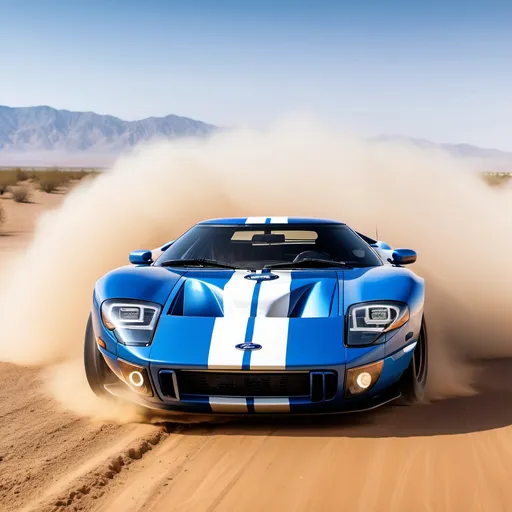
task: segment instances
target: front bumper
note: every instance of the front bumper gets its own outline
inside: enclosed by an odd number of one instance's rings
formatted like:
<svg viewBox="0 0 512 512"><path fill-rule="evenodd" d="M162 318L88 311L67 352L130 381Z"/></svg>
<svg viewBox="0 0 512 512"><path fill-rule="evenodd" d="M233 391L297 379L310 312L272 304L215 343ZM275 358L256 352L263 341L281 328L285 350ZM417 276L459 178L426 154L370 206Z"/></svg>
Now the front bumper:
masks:
<svg viewBox="0 0 512 512"><path fill-rule="evenodd" d="M175 375L192 369L177 368L170 365L157 365L149 363L147 367L153 396L144 396L132 390L123 377L117 357L103 349L100 349L107 363L119 379L105 386L108 392L118 397L134 402L159 414L176 412L219 415L314 414L327 414L362 411L378 407L395 399L400 396L398 385L401 376L411 361L414 341L388 357L380 359L383 363L382 371L375 385L367 391L353 397L347 397L345 393L345 378L347 369L360 366L355 362L351 364L335 365L330 367L293 369L293 373L307 373L313 383L313 375L336 375L334 390L314 395L312 386L309 395L299 396L274 396L270 397L260 396L218 396L214 394L185 394L180 392L180 386ZM175 384L174 394L170 392L163 387L162 374L171 375ZM249 370L245 372L233 372L255 374L259 372ZM285 375L291 373L285 370L280 373ZM364 361L364 365L369 363L378 361ZM126 352L122 360L127 361ZM132 363L139 365L140 359Z"/></svg>

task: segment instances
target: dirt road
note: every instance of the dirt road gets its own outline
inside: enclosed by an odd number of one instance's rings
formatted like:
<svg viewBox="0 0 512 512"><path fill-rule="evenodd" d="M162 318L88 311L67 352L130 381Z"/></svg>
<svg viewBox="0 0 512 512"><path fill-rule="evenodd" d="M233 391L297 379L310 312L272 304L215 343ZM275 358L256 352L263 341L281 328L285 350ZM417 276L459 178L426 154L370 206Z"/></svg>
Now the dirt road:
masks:
<svg viewBox="0 0 512 512"><path fill-rule="evenodd" d="M64 410L44 392L40 370L0 363L0 510L89 510L226 511L259 510L444 511L512 511L512 362L503 360L484 364L478 375L478 395L411 408L389 407L361 415L290 421L262 421L190 425L109 424L79 418ZM36 216L45 208L55 206L62 199L57 195L36 195L34 205L16 205L7 199L0 199L7 210L9 220L0 237L0 276L12 251L28 243Z"/></svg>

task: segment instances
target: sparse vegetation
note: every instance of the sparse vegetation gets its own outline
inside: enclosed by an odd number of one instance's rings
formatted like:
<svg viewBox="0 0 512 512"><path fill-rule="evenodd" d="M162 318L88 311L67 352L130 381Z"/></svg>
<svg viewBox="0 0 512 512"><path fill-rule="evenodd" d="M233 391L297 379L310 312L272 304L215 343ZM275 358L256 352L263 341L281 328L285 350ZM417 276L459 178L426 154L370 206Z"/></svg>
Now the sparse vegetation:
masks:
<svg viewBox="0 0 512 512"><path fill-rule="evenodd" d="M24 170L20 168L17 168L13 171L15 172L16 180L17 183L28 180L30 176L29 173Z"/></svg>
<svg viewBox="0 0 512 512"><path fill-rule="evenodd" d="M66 184L70 181L70 177L66 174L60 171L47 171L45 172L41 172L36 175L36 180L37 180L39 189L44 192L49 193L55 192L58 188Z"/></svg>
<svg viewBox="0 0 512 512"><path fill-rule="evenodd" d="M75 182L87 177L93 177L102 172L98 169L63 169L54 167L50 169L34 168L21 168L10 168L0 169L0 197L9 191L13 192L13 187L20 183L24 183L29 186L27 182L31 182L38 189L46 193L52 193L70 184L70 182ZM22 195L22 191L17 191L16 195Z"/></svg>
<svg viewBox="0 0 512 512"><path fill-rule="evenodd" d="M82 179L87 176L96 175L99 171L73 170L60 170L56 168L51 170L41 170L32 172L31 179L38 187L42 191L49 193L54 192L60 188L67 185L72 181L77 181Z"/></svg>
<svg viewBox="0 0 512 512"><path fill-rule="evenodd" d="M512 181L512 173L500 172L487 172L482 175L487 184L493 187L498 187L503 186Z"/></svg>
<svg viewBox="0 0 512 512"><path fill-rule="evenodd" d="M0 203L0 228L5 221L6 219L6 217L5 211L2 205Z"/></svg>
<svg viewBox="0 0 512 512"><path fill-rule="evenodd" d="M6 193L12 185L15 185L17 181L15 172L11 171L0 171L0 195L2 195Z"/></svg>
<svg viewBox="0 0 512 512"><path fill-rule="evenodd" d="M24 203L30 202L31 194L30 195L30 190L28 186L13 186L15 187L10 187L10 192L11 190L12 197L15 202Z"/></svg>

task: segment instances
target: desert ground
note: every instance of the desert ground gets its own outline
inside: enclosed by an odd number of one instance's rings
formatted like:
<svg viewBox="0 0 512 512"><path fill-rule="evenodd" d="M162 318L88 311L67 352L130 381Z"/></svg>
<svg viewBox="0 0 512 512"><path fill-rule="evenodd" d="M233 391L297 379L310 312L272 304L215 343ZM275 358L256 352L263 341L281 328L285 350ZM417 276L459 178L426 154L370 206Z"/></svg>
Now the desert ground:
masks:
<svg viewBox="0 0 512 512"><path fill-rule="evenodd" d="M253 511L260 510L300 511L319 510L382 511L512 511L512 361L503 359L480 363L474 395L442 400L414 407L390 406L359 415L273 421L265 420L191 424L159 424L107 422L76 416L47 394L42 382L45 369L0 363L0 511L57 510ZM7 219L0 231L0 287L11 259L28 245L40 213L57 207L66 195L33 190L31 203L16 203L7 194L0 197Z"/></svg>

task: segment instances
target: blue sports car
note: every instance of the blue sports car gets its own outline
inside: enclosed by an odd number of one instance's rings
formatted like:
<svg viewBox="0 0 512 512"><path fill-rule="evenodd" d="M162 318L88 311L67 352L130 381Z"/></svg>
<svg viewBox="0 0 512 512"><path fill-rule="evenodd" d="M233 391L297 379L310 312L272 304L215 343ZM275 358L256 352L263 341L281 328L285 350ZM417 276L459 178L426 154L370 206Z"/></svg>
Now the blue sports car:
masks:
<svg viewBox="0 0 512 512"><path fill-rule="evenodd" d="M424 281L404 266L417 260L414 250L396 249L357 232L342 222L319 219L278 217L220 218L201 222L175 240L163 246L157 259L147 249L130 253L130 266L119 267L98 280L94 290L92 311L86 328L84 358L88 381L95 394L120 396L153 410L208 414L299 414L347 412L373 408L398 398L408 405L422 400L428 369L427 331L424 316Z"/></svg>

